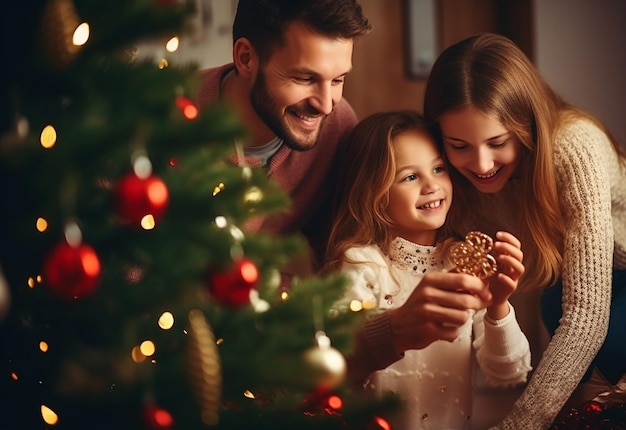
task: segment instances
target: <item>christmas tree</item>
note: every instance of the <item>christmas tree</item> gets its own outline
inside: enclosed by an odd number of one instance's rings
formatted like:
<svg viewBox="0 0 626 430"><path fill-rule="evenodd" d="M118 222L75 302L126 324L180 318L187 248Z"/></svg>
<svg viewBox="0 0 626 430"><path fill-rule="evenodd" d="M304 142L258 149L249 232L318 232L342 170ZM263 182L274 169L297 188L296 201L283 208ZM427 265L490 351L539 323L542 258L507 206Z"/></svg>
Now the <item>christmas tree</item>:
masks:
<svg viewBox="0 0 626 430"><path fill-rule="evenodd" d="M289 289L280 287L280 270L292 256L304 252L304 243L297 237L277 237L245 231L246 221L288 210L289 200L261 170L237 167L227 161L237 138L245 138L246 130L223 105L201 110L193 103L198 69L195 64L170 64L167 58L137 59L135 48L140 42L184 37L195 9L185 2L160 0L29 0L16 3L3 13L5 63L1 97L0 138L1 231L0 242L0 328L2 371L0 429L45 429L358 428L387 426L380 415L396 406L394 398L376 402L351 390L345 379L344 354L349 351L354 331L364 316L363 312L341 312L332 307L345 290L345 280L338 276L295 279Z"/></svg>

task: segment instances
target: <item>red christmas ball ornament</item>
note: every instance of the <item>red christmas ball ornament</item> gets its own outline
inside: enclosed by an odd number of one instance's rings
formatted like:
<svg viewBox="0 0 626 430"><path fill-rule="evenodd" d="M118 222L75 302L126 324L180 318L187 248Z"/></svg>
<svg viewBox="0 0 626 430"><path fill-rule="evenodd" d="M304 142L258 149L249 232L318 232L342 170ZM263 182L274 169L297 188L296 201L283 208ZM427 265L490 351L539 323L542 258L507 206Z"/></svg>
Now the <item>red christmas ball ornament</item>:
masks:
<svg viewBox="0 0 626 430"><path fill-rule="evenodd" d="M141 178L134 173L130 173L122 178L118 183L116 188L117 210L121 218L126 222L137 225L147 216L151 215L157 223L165 213L169 200L169 195L167 187L161 179L155 176L149 176L146 178Z"/></svg>
<svg viewBox="0 0 626 430"><path fill-rule="evenodd" d="M99 259L94 249L88 245L82 244L75 246L70 245L66 242L62 242L52 249L44 262L44 282L53 292L61 297L68 299L83 297L91 293L96 287L98 283L101 271L101 267Z"/></svg>
<svg viewBox="0 0 626 430"><path fill-rule="evenodd" d="M209 275L209 291L214 298L219 302L226 305L234 307L239 307L250 304L250 291L258 286L259 273L255 264L248 259L243 258L233 262L233 264L227 271L217 270L212 270Z"/></svg>

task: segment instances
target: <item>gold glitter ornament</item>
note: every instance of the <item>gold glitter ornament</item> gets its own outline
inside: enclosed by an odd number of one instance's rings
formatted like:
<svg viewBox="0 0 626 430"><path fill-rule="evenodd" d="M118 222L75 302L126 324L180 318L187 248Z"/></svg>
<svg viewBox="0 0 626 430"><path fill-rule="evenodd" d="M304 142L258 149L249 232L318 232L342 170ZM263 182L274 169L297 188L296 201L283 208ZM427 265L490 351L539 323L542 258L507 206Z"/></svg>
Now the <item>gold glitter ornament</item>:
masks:
<svg viewBox="0 0 626 430"><path fill-rule="evenodd" d="M340 385L345 380L347 367L345 359L341 353L330 345L330 339L321 332L316 333L316 345L306 350L303 357L305 364L309 370L316 388L327 389L332 389Z"/></svg>
<svg viewBox="0 0 626 430"><path fill-rule="evenodd" d="M221 364L216 342L213 332L203 313L199 310L191 310L188 316L189 323L188 340L186 351L187 370L193 394L200 409L202 421L208 425L215 425L220 421L218 412L221 404L222 378L221 373Z"/></svg>
<svg viewBox="0 0 626 430"><path fill-rule="evenodd" d="M450 246L447 253L449 259L459 272L471 274L483 279L487 278L493 275L497 272L497 263L494 257L489 253L493 247L493 239L486 234L478 231L470 231L465 237L464 241L456 242Z"/></svg>
<svg viewBox="0 0 626 430"><path fill-rule="evenodd" d="M73 44L73 36L74 32L80 24L80 20L72 0L49 0L43 10L39 36L41 51L46 63L54 69L59 70L65 69L73 60L80 47Z"/></svg>

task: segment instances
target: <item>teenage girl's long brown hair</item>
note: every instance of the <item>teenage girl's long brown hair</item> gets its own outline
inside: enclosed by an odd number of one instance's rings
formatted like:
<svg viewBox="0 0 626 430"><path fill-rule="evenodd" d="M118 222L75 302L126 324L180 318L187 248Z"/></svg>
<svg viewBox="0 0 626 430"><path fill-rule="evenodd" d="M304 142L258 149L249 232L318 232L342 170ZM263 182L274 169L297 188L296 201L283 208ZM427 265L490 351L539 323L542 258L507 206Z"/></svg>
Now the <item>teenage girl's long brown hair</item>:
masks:
<svg viewBox="0 0 626 430"><path fill-rule="evenodd" d="M376 113L364 119L355 127L343 152L341 158L335 204L335 212L328 242L325 263L322 272L328 273L339 269L345 258L345 251L352 247L376 244L386 253L394 237L391 220L385 210L389 201L389 190L394 180L396 172L396 164L393 141L398 134L413 129L424 130L433 135L434 129L419 113L409 110L400 110Z"/></svg>
<svg viewBox="0 0 626 430"><path fill-rule="evenodd" d="M524 222L520 239L524 248L525 260L529 261L520 288L540 288L554 284L560 275L563 248L564 220L557 193L556 176L553 158L553 142L558 129L568 122L583 117L593 122L611 138L617 152L623 157L624 153L600 122L586 113L566 103L550 88L524 53L509 39L500 35L487 33L470 37L444 50L433 66L427 84L424 105L424 116L436 122L446 112L470 106L485 114L497 118L515 137L521 144L521 166L523 210L522 217ZM460 223L464 212L475 210L476 196L480 192L451 165L450 169L455 188L455 202L448 216L448 225L453 231Z"/></svg>

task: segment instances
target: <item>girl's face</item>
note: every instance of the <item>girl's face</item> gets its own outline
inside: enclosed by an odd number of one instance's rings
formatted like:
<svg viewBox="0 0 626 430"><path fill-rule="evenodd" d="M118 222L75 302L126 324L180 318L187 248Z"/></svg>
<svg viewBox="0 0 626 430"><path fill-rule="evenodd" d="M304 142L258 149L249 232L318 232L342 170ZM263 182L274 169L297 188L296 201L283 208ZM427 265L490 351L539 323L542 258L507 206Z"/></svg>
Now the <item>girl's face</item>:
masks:
<svg viewBox="0 0 626 430"><path fill-rule="evenodd" d="M427 132L420 130L408 130L396 136L393 143L396 162L396 171L394 181L389 191L389 203L386 210L394 224L395 234L415 243L423 245L434 245L437 231L443 224L452 201L452 185L447 168L434 140Z"/></svg>
<svg viewBox="0 0 626 430"><path fill-rule="evenodd" d="M520 144L508 130L495 118L482 113L470 106L443 114L440 118L439 123L443 137L445 151L449 162L479 190L484 193L495 193L501 190L516 171L520 163Z"/></svg>

